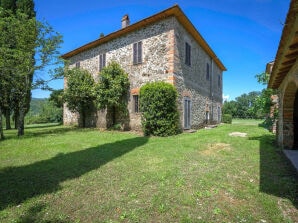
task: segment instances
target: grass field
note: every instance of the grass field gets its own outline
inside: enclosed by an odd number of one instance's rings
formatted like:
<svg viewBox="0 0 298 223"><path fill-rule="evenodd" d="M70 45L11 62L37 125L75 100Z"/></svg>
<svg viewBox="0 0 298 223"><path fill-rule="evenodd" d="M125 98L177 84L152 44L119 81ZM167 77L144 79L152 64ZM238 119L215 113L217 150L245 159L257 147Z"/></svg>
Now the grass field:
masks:
<svg viewBox="0 0 298 223"><path fill-rule="evenodd" d="M26 129L26 136L17 139L14 130L5 131L7 140L0 142L0 222L148 222L298 222L298 183L297 176L279 149L274 146L274 136L256 124L235 123L231 125L222 125L213 129L202 129L195 133L186 133L171 137L162 138L154 137L143 137L132 133L102 132L95 129L81 129L59 126L31 126ZM245 138L228 136L233 131L249 133Z"/></svg>
<svg viewBox="0 0 298 223"><path fill-rule="evenodd" d="M251 125L256 126L262 123L265 120L255 119L233 119L232 122L232 124L237 125Z"/></svg>

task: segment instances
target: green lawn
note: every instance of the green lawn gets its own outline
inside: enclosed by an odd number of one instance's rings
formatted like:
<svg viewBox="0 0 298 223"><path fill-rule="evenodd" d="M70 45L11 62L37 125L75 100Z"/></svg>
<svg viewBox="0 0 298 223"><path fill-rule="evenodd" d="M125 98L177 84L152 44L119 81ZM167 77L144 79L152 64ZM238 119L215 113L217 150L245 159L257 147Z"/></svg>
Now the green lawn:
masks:
<svg viewBox="0 0 298 223"><path fill-rule="evenodd" d="M0 222L132 222L298 222L298 183L297 176L280 151L274 145L274 136L256 124L235 123L231 125L222 125L213 129L204 129L192 134L188 133L166 138L150 137L142 137L133 133L101 132L95 129L81 129L59 126L32 126L26 129L26 135L22 138L15 137L15 130L5 131L7 140L0 142ZM233 131L249 133L246 138L228 136Z"/></svg>
<svg viewBox="0 0 298 223"><path fill-rule="evenodd" d="M255 119L233 119L232 122L232 124L237 125L255 125L255 126L262 123L265 120Z"/></svg>

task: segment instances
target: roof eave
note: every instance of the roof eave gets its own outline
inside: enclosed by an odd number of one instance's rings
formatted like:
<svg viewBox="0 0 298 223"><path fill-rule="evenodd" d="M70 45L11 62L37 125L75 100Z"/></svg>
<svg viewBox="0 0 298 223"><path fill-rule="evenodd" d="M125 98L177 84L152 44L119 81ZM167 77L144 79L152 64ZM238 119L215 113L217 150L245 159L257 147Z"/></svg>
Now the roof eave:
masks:
<svg viewBox="0 0 298 223"><path fill-rule="evenodd" d="M298 0L292 0L290 5L285 24L279 44L275 59L275 61L269 81L267 88L278 89L287 74L295 63L298 56L298 15L297 17L298 9Z"/></svg>

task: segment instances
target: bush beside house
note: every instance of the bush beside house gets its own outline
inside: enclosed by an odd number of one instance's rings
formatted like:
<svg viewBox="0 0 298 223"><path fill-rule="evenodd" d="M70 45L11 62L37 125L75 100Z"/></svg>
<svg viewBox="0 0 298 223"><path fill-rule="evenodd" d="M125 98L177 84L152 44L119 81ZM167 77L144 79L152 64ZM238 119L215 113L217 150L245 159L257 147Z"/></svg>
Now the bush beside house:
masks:
<svg viewBox="0 0 298 223"><path fill-rule="evenodd" d="M171 84L163 82L156 82L152 83L149 83L140 88L140 107L142 114L142 118L141 120L142 124L142 128L145 135L166 136L174 135L180 132L179 123L179 114L177 108L177 92L175 88Z"/></svg>

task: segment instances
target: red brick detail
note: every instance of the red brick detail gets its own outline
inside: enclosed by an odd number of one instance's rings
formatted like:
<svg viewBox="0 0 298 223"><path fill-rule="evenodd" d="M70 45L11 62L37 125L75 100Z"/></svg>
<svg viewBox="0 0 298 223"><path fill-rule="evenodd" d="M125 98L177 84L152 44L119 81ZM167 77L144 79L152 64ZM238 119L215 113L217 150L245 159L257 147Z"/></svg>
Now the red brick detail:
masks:
<svg viewBox="0 0 298 223"><path fill-rule="evenodd" d="M131 95L139 95L140 88L133 88L135 89L131 89Z"/></svg>
<svg viewBox="0 0 298 223"><path fill-rule="evenodd" d="M191 97L191 95L189 91L185 90L184 90L182 94L183 97Z"/></svg>
<svg viewBox="0 0 298 223"><path fill-rule="evenodd" d="M175 47L175 37L174 30L171 30L168 35L168 39L169 38L167 46L168 50L167 54L168 64L168 73L173 73L174 69L174 63Z"/></svg>
<svg viewBox="0 0 298 223"><path fill-rule="evenodd" d="M173 85L175 85L176 81L176 77L172 75L173 76L169 76L167 82Z"/></svg>

